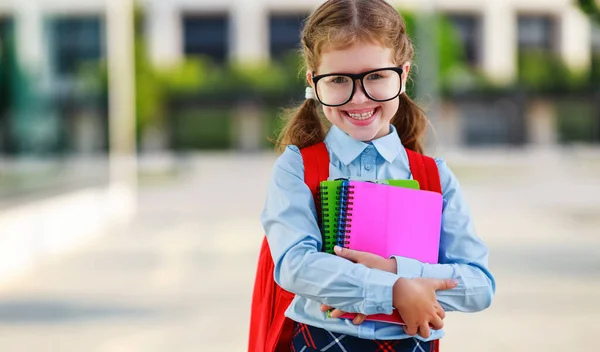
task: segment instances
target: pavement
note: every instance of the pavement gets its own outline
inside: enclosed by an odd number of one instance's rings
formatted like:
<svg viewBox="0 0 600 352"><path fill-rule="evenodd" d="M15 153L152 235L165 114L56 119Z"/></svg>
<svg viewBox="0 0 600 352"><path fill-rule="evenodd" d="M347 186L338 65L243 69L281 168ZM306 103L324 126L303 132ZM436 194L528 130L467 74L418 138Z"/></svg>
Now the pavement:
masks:
<svg viewBox="0 0 600 352"><path fill-rule="evenodd" d="M274 154L207 153L183 156L166 165L167 170L142 177L138 196L139 212L130 226L117 228L72 252L45 260L31 270L0 287L0 351L142 351L146 352L203 351L246 351L250 300L258 249L263 233L259 220ZM452 312L446 317L446 334L441 344L443 352L500 351L595 351L599 334L600 298L600 150L575 148L546 150L498 149L466 151L443 151L443 155L458 177L473 214L477 231L490 248L490 267L499 285L492 305L487 311L471 314Z"/></svg>

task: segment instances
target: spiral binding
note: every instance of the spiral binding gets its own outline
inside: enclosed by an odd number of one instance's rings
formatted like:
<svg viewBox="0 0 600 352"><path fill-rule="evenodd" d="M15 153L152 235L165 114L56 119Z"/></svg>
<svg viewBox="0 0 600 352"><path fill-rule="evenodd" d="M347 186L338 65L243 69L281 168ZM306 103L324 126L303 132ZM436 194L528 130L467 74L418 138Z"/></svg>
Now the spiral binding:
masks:
<svg viewBox="0 0 600 352"><path fill-rule="evenodd" d="M340 197L339 204L340 208L336 240L336 244L339 246L344 247L350 243L350 229L351 227L354 195L354 186L350 185L349 184L348 180L344 180L340 189Z"/></svg>
<svg viewBox="0 0 600 352"><path fill-rule="evenodd" d="M320 208L319 210L318 219L320 220L319 224L323 238L323 250L330 253L333 251L333 247L335 243L335 236L332 236L328 230L334 224L331 224L331 215L329 211L329 202L333 201L328 194L328 187L321 185L318 188L317 195L319 199Z"/></svg>

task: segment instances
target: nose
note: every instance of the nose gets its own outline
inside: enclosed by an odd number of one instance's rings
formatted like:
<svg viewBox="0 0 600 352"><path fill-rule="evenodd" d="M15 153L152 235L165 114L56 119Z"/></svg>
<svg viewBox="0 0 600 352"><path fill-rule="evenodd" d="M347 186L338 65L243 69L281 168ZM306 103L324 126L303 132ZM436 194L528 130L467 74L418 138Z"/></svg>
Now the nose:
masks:
<svg viewBox="0 0 600 352"><path fill-rule="evenodd" d="M369 100L369 99L364 91L362 86L359 80L355 81L355 90L353 96L350 101L350 103L353 103L358 104L363 103Z"/></svg>

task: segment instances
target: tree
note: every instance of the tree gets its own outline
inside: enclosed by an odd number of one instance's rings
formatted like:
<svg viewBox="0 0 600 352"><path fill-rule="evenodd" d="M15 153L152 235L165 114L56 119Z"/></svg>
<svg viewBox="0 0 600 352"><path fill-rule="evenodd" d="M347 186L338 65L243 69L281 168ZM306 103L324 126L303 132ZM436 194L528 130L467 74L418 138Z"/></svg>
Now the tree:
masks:
<svg viewBox="0 0 600 352"><path fill-rule="evenodd" d="M581 10L589 16L591 20L595 21L596 23L600 24L600 0L577 0L577 3Z"/></svg>

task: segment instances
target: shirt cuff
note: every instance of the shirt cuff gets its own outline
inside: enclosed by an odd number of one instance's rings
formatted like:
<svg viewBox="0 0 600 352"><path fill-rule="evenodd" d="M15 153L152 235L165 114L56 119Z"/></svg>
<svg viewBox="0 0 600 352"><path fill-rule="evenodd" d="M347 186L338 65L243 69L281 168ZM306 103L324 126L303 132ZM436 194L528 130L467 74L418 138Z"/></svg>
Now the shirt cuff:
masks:
<svg viewBox="0 0 600 352"><path fill-rule="evenodd" d="M369 315L382 313L387 314L391 314L393 309L392 300L393 286L398 279L397 275L387 272L375 269L370 269L365 285L365 297L363 309L363 314Z"/></svg>
<svg viewBox="0 0 600 352"><path fill-rule="evenodd" d="M410 279L424 276L423 275L423 263L415 259L397 256L392 256L396 259L397 265L397 276L404 278L408 278Z"/></svg>

